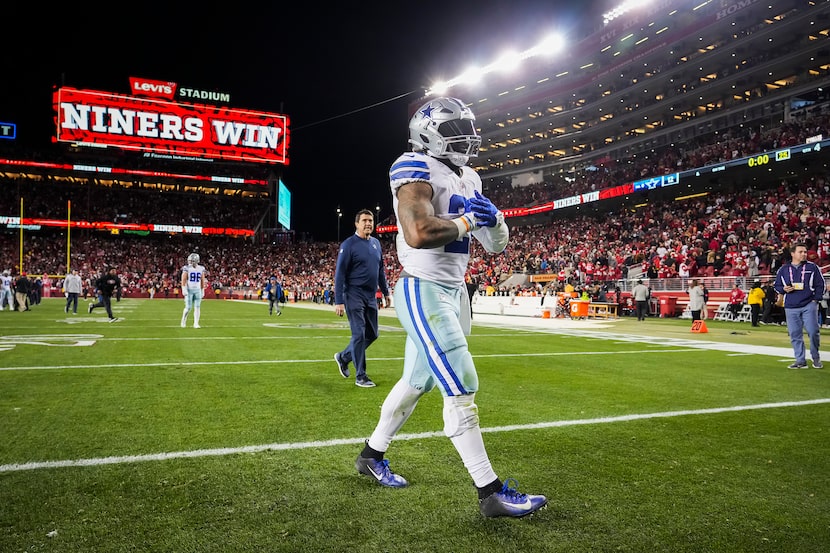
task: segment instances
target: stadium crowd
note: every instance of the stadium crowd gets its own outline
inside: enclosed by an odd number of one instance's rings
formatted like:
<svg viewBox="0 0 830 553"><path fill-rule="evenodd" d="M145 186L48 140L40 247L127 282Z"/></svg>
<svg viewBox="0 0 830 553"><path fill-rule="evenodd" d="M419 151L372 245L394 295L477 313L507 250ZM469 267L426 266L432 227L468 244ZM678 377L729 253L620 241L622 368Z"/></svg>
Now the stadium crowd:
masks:
<svg viewBox="0 0 830 553"><path fill-rule="evenodd" d="M821 265L830 264L830 182L828 174L741 190L724 190L677 202L651 202L634 210L625 208L591 215L553 215L552 222L533 227L520 226L511 220L511 241L503 255L491 256L475 245L470 266L471 279L481 288L498 289L506 277L515 273L554 273L558 282L600 283L628 277L632 268L651 278L710 276L753 276L775 272L791 243L803 239L809 246L809 259ZM199 252L213 289L258 289L272 273L278 275L291 297L302 298L322 297L331 286L338 243L324 242L259 243L251 239L189 235L116 236L89 230L72 232L71 263L87 281L110 265L116 267L128 292L154 293L161 297L175 294L180 271L189 252ZM252 228L267 205L261 200L147 192L80 185L74 188L47 182L0 182L0 214L15 214L22 194L30 216L65 218L65 200L72 200L74 214L88 219L133 222L163 221L173 223ZM670 148L655 160L643 159L637 164L585 173L568 184L567 194L605 187L640 176L713 163L802 142L815 133L826 133L828 118L820 117L808 122L787 124L774 132L752 132L680 153ZM26 232L23 268L31 275L53 275L53 286L60 288L59 276L66 272L66 237L60 230ZM531 186L491 192L494 203L504 208L535 204L566 195L561 186ZM396 281L399 270L391 235L382 235L387 273L391 285ZM0 245L0 268L17 269L18 241L4 239Z"/></svg>
<svg viewBox="0 0 830 553"><path fill-rule="evenodd" d="M470 268L471 277L482 287L498 287L505 277L514 273L556 273L560 282L596 283L626 278L631 267L641 268L649 278L709 276L753 276L775 272L790 244L800 239L809 243L809 258L821 265L830 264L830 182L825 176L794 184L782 183L773 188L711 194L674 203L653 203L634 211L623 209L600 216L563 217L540 227L513 226L511 242L504 254L492 257L475 245ZM117 236L74 232L71 247L72 266L88 279L107 266L116 266L128 291L148 291L151 286L160 297L173 293L185 258L192 251L199 252L213 288L258 288L272 274L278 274L291 295L307 298L331 285L338 244L332 242L256 243L250 239L188 235ZM66 246L63 233L27 233L23 266L31 274L61 275L65 272ZM399 269L390 235L383 235L385 263L390 282L396 282ZM12 267L17 256L15 240L4 240L2 248L3 265Z"/></svg>
<svg viewBox="0 0 830 553"><path fill-rule="evenodd" d="M71 220L93 222L170 224L254 229L268 208L268 199L237 198L230 196L172 192L126 188L98 186L91 184L71 184L4 177L0 179L0 215L16 215L20 213L22 198L24 217L66 220L68 204L71 200Z"/></svg>
<svg viewBox="0 0 830 553"><path fill-rule="evenodd" d="M644 156L623 161L608 159L596 162L576 176L560 177L554 181L541 182L522 187L498 186L488 192L497 199L500 206L519 207L535 205L578 194L609 188L624 182L630 182L658 175L663 175L725 162L763 152L806 143L808 138L821 135L826 137L830 131L830 116L820 114L830 110L829 106L814 110L817 114L801 121L795 120L776 129L737 128L719 136L716 143L707 143L703 138L681 145L677 144Z"/></svg>

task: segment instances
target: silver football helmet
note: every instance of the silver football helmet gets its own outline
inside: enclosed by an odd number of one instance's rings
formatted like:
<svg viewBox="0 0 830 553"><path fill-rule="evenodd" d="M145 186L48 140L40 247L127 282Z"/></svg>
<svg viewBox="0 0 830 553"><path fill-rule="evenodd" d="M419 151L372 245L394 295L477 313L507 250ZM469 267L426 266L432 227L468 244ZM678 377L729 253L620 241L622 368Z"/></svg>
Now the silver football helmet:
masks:
<svg viewBox="0 0 830 553"><path fill-rule="evenodd" d="M196 253L192 253L188 256L187 260L189 264L194 267L198 265L200 261L200 256Z"/></svg>
<svg viewBox="0 0 830 553"><path fill-rule="evenodd" d="M435 158L447 159L454 165L459 167L467 164L469 158L478 156L481 139L475 128L475 117L471 110L460 100L450 97L439 97L429 101L416 111L409 123L410 143L415 151L423 151Z"/></svg>

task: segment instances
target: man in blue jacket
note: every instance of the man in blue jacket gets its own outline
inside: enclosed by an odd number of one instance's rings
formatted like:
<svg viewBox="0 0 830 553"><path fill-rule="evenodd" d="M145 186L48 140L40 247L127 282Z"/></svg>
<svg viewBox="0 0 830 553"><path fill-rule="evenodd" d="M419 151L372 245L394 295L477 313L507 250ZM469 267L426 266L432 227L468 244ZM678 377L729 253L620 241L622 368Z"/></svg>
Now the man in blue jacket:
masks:
<svg viewBox="0 0 830 553"><path fill-rule="evenodd" d="M824 293L825 283L819 267L814 263L807 261L807 249L805 243L797 243L791 248L792 256L791 262L783 265L777 272L774 287L777 293L784 295L784 307L788 332L795 356L795 362L787 367L791 369L807 369L803 332L806 330L809 338L813 368L824 368L820 358L820 333L818 317L819 303Z"/></svg>
<svg viewBox="0 0 830 553"><path fill-rule="evenodd" d="M374 229L374 217L372 211L365 209L358 212L355 219L356 232L341 244L337 259L335 271L335 313L339 316L347 315L351 331L351 341L344 350L333 355L340 373L345 379L350 377L349 363L353 362L355 367L356 385L362 387L374 387L375 383L366 375L366 349L378 338L378 305L376 294L379 287L389 306L391 301L383 263L380 241L370 235Z"/></svg>
<svg viewBox="0 0 830 553"><path fill-rule="evenodd" d="M279 304L283 295L282 287L276 277L272 275L269 280L264 289L266 297L269 302L269 316L273 315L275 309L279 317L282 313Z"/></svg>

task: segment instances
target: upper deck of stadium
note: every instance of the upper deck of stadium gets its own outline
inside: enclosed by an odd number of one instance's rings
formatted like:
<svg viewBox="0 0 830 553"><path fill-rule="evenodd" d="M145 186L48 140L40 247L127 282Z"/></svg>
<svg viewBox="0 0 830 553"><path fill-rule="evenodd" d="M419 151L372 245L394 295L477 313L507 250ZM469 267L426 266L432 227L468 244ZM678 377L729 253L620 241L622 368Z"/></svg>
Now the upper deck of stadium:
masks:
<svg viewBox="0 0 830 553"><path fill-rule="evenodd" d="M512 182L538 182L599 166L630 162L666 147L691 143L699 137L726 134L737 128L767 128L779 125L801 108L826 101L830 84L830 3L825 1L779 0L764 2L753 0L694 2L668 0L647 5L586 33L584 38L576 37L555 57L527 59L519 72L508 76L488 75L474 85L456 84L448 93L471 102L482 137L481 153L474 163L486 188Z"/></svg>

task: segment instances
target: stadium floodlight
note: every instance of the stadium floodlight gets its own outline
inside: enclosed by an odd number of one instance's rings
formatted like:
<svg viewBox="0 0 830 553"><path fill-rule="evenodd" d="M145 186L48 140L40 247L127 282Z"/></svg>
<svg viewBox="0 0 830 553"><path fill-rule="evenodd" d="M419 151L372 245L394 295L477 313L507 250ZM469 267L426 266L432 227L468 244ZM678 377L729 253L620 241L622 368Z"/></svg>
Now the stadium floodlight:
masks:
<svg viewBox="0 0 830 553"><path fill-rule="evenodd" d="M475 67L471 67L464 72L458 79L458 82L463 83L469 85L478 83L482 79L484 72L481 68Z"/></svg>
<svg viewBox="0 0 830 553"><path fill-rule="evenodd" d="M465 71L462 75L448 80L435 83L426 91L426 95L441 95L446 93L448 89L460 84L470 85L479 82L484 75L493 72L507 72L515 70L526 59L539 56L548 57L560 52L565 46L565 37L558 33L551 33L539 44L527 50L520 52L510 50L504 53L495 61L485 66L478 68L471 68Z"/></svg>
<svg viewBox="0 0 830 553"><path fill-rule="evenodd" d="M615 19L634 9L636 9L649 2L649 0L626 0L626 1L603 15L603 24L606 25Z"/></svg>
<svg viewBox="0 0 830 553"><path fill-rule="evenodd" d="M425 95L429 96L432 95L436 95L440 96L445 94L449 88L449 85L447 81L442 81L437 83L436 83L430 88L426 91Z"/></svg>
<svg viewBox="0 0 830 553"><path fill-rule="evenodd" d="M518 52L511 50L503 54L494 62L487 67L487 69L506 73L515 70L520 64L523 58Z"/></svg>
<svg viewBox="0 0 830 553"><path fill-rule="evenodd" d="M563 48L565 44L565 39L560 33L554 33L549 35L541 42L537 48L538 50L538 55L549 56L559 53Z"/></svg>

